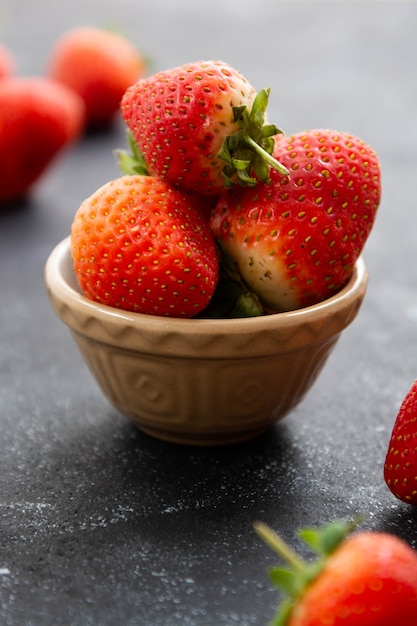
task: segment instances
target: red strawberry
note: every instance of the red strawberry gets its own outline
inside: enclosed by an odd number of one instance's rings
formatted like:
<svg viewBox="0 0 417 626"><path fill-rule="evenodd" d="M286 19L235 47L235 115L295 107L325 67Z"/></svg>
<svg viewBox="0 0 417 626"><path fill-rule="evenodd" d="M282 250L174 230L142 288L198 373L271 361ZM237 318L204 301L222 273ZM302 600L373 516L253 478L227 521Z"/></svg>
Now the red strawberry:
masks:
<svg viewBox="0 0 417 626"><path fill-rule="evenodd" d="M142 154L130 133L128 133L129 150L115 150L119 167L122 174L133 175L138 174L145 175L149 175L148 168ZM217 201L217 196L203 196L195 194L186 194L190 202L198 212L202 214L208 223L211 212Z"/></svg>
<svg viewBox="0 0 417 626"><path fill-rule="evenodd" d="M123 118L143 154L151 174L160 176L181 190L202 195L215 195L237 179L244 184L254 185L257 179L266 180L269 174L269 166L280 167L270 156L274 144L272 136L281 131L272 125L263 125L269 92L262 90L257 97L254 89L243 75L227 64L220 61L203 61L188 64L158 73L148 78L140 80L129 88L122 99L121 108Z"/></svg>
<svg viewBox="0 0 417 626"><path fill-rule="evenodd" d="M384 465L384 479L391 492L399 499L407 503L417 505L417 380L415 380L405 397L400 407L393 429Z"/></svg>
<svg viewBox="0 0 417 626"><path fill-rule="evenodd" d="M189 202L188 198L157 177L132 175L108 182L82 203L74 218L71 234L71 246L75 271L80 285L86 295L92 299L107 305L135 312L176 317L191 317L202 311L211 299L217 282L218 266L216 246L207 223Z"/></svg>
<svg viewBox="0 0 417 626"><path fill-rule="evenodd" d="M4 46L0 44L0 79L10 76L14 73L15 67L15 61L9 49Z"/></svg>
<svg viewBox="0 0 417 626"><path fill-rule="evenodd" d="M327 130L315 130L286 137L278 136L273 154L290 172L287 177L272 169L270 184L260 184L255 188L234 188L222 195L212 215L210 223L213 232L227 254L234 260L243 279L268 308L279 311L296 309L314 304L331 296L343 287L351 275L354 264L361 252L373 225L381 193L379 164L375 153L359 139L346 133Z"/></svg>
<svg viewBox="0 0 417 626"><path fill-rule="evenodd" d="M257 524L256 528L261 537L285 560L290 564L290 568L273 568L270 573L273 581L289 597L281 604L271 626L392 626L396 624L403 626L415 626L417 611L417 553L407 544L389 533L361 531L345 539L348 526L340 522L335 522L320 531L307 530L301 531L300 535L318 555L318 560L311 563L304 562L272 531L263 524Z"/></svg>
<svg viewBox="0 0 417 626"><path fill-rule="evenodd" d="M50 79L42 77L25 78L11 77L0 81L0 202L16 199L25 195L55 157L61 151L79 136L84 124L84 107L80 98L66 87Z"/></svg>
<svg viewBox="0 0 417 626"><path fill-rule="evenodd" d="M82 97L86 106L87 120L90 125L104 125L111 121L119 109L121 98L128 87L139 79L145 73L145 61L140 52L123 36L113 32L91 27L80 27L68 31L57 41L50 54L48 72L51 77L67 85Z"/></svg>

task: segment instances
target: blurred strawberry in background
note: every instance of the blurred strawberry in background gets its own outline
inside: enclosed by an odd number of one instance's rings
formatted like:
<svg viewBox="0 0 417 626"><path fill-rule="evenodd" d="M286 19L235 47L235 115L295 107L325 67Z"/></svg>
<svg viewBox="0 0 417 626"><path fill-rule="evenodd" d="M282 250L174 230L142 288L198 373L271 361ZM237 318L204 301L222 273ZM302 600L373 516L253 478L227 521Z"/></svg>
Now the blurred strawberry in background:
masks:
<svg viewBox="0 0 417 626"><path fill-rule="evenodd" d="M0 44L0 79L14 74L15 70L15 61L13 56L11 52L5 46Z"/></svg>
<svg viewBox="0 0 417 626"><path fill-rule="evenodd" d="M65 84L81 96L85 103L88 126L98 126L107 125L111 122L118 111L121 99L126 89L144 75L146 70L146 64L144 58L134 45L123 36L113 31L92 27L79 27L68 31L61 36L52 47L48 61L47 72L49 76Z"/></svg>
<svg viewBox="0 0 417 626"><path fill-rule="evenodd" d="M26 78L14 76L0 79L0 202L11 201L24 197L55 157L82 133L85 122L85 112L83 100L69 88L47 77L34 77Z"/></svg>

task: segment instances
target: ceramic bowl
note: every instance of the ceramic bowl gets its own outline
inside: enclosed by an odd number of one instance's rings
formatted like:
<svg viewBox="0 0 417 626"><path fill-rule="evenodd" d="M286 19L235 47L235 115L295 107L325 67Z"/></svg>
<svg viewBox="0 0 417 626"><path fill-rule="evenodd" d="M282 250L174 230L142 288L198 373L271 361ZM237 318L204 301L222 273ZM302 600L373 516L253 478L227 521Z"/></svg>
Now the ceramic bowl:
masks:
<svg viewBox="0 0 417 626"><path fill-rule="evenodd" d="M68 237L51 252L45 268L46 287L52 307L59 319L68 326L83 357L106 397L117 410L132 420L140 429L157 438L182 444L213 445L237 443L259 435L290 412L304 397L315 381L344 329L355 319L365 294L368 275L362 258L357 261L351 280L338 294L319 304L295 311L242 319L176 319L127 312L97 303L82 295L73 270Z"/></svg>

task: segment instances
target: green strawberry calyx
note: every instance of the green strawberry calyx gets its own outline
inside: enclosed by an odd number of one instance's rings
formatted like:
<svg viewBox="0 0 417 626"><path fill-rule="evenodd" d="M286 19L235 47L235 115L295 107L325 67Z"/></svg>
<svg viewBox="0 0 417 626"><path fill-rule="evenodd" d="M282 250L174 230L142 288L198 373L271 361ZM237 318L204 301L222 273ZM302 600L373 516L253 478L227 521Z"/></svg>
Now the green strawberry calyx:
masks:
<svg viewBox="0 0 417 626"><path fill-rule="evenodd" d="M217 157L226 162L221 172L226 188L234 185L236 181L243 186L255 186L259 181L268 183L270 167L285 175L289 174L288 169L274 158L272 154L274 147L274 136L284 132L273 124L265 124L266 111L268 104L270 89L262 89L256 95L250 113L245 105L233 107L233 121L238 124L239 130L231 136L226 137Z"/></svg>
<svg viewBox="0 0 417 626"><path fill-rule="evenodd" d="M146 176L149 174L145 159L141 151L135 141L131 132L128 130L126 134L128 147L130 151L118 149L114 151L120 171L126 175L134 175L138 174Z"/></svg>
<svg viewBox="0 0 417 626"><path fill-rule="evenodd" d="M302 598L307 588L317 579L324 568L328 557L334 552L358 524L359 520L347 522L340 520L333 521L321 528L304 528L299 530L298 535L303 542L315 553L317 558L312 562L307 562L302 559L285 543L281 537L268 526L261 522L257 522L253 525L259 537L287 563L286 567L276 566L269 569L269 576L274 585L285 595L272 621L270 626L286 626L295 606Z"/></svg>

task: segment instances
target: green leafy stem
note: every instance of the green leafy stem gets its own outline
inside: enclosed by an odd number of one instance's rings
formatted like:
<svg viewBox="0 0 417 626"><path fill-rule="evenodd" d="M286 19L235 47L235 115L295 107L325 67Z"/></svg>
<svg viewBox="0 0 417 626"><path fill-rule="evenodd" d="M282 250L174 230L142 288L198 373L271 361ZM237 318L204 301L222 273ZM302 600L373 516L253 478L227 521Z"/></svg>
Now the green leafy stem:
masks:
<svg viewBox="0 0 417 626"><path fill-rule="evenodd" d="M276 566L269 570L269 576L274 585L284 593L285 597L281 603L272 621L270 626L286 626L296 603L304 594L307 588L320 574L324 568L328 557L334 552L352 530L356 527L360 519L349 522L338 520L332 522L319 529L309 528L301 529L298 534L301 539L318 556L314 562L307 562L300 558L283 540L280 536L268 526L261 522L256 522L253 527L261 539L286 563L287 567Z"/></svg>
<svg viewBox="0 0 417 626"><path fill-rule="evenodd" d="M259 181L268 182L271 167L283 175L289 175L289 170L272 156L274 145L274 136L284 132L273 124L265 124L266 112L270 93L270 89L263 89L256 94L250 113L246 105L233 108L233 121L239 125L239 130L225 139L221 148L217 155L219 159L224 160L225 164L222 174L226 187L229 187L237 182L244 186L255 186Z"/></svg>

